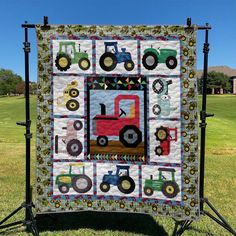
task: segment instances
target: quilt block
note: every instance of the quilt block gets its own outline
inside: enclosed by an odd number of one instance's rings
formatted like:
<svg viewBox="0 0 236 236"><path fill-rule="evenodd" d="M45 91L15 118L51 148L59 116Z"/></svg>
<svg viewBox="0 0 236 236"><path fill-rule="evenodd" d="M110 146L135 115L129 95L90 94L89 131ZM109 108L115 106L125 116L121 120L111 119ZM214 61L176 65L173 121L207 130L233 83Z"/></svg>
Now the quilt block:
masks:
<svg viewBox="0 0 236 236"><path fill-rule="evenodd" d="M198 144L197 95L195 71L196 61L196 27L191 28L180 26L93 26L71 25L51 25L47 30L37 24L38 52L38 90L37 121L37 179L36 208L38 213L84 211L134 212L169 216L178 219L199 219L198 179Z"/></svg>

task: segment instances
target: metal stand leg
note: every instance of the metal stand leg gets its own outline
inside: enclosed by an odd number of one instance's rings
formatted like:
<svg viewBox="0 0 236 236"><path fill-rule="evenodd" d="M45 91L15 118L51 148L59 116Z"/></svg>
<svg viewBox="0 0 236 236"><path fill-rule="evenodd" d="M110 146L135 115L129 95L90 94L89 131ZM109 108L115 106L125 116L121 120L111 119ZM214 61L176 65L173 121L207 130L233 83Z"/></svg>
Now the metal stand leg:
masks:
<svg viewBox="0 0 236 236"><path fill-rule="evenodd" d="M31 232L34 236L38 236L39 234L37 228L36 222L32 211L32 204L28 204L24 203L23 204L11 213L0 222L0 229L2 229L9 228L14 226L21 225L26 226L27 230L27 231ZM2 224L5 223L7 221L22 209L24 209L29 212L30 216L28 220L24 219L26 220L17 221L12 223L6 224Z"/></svg>

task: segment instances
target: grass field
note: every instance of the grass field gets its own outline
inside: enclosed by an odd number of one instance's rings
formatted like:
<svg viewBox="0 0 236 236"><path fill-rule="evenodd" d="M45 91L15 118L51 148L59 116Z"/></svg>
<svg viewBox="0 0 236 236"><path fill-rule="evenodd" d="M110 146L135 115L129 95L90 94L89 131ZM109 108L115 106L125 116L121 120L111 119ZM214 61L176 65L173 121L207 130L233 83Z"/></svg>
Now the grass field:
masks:
<svg viewBox="0 0 236 236"><path fill-rule="evenodd" d="M214 118L208 118L206 151L205 194L217 209L227 220L236 229L236 179L235 175L236 163L236 96L230 95L208 96L208 112L216 114ZM25 152L24 127L15 126L15 122L24 120L24 97L5 97L0 99L0 206L0 220L21 204L24 198L24 150ZM154 218L144 215L101 213L79 213L79 214L67 216L60 215L54 219L45 219L40 229L40 235L100 235L104 236L119 235L162 235L171 235L174 227L174 222L172 219L159 217ZM217 224L205 216L202 216L200 221L192 223L190 229L183 234L187 236L202 235L231 235ZM31 112L33 139L32 140L32 173L34 173L35 145L35 127L36 105L36 98L32 96L31 103ZM3 231L0 235L28 235L23 227L8 231ZM17 220L23 219L23 211L14 218Z"/></svg>

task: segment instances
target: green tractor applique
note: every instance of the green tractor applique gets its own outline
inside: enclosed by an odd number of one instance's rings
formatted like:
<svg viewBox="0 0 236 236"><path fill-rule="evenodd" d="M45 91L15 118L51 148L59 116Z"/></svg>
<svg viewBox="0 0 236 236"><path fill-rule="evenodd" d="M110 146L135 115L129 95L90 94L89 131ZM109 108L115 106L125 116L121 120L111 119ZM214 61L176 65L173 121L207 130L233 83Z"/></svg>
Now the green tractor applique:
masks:
<svg viewBox="0 0 236 236"><path fill-rule="evenodd" d="M87 175L85 173L85 165L82 163L72 163L70 164L69 165L69 172L67 173L63 172L59 175L56 178L56 185L58 185L58 188L60 192L64 194L68 193L71 187L77 192L80 193L85 193L89 191L92 187L92 182L91 178ZM76 167L75 166L78 168L79 166L80 173L78 174L72 173L72 167Z"/></svg>
<svg viewBox="0 0 236 236"><path fill-rule="evenodd" d="M82 52L80 50L80 43L79 46L79 51L76 51L75 42L71 41L67 41L69 42L59 42L59 50L56 57L55 62L55 64L58 70L62 71L66 71L71 68L69 67L73 64L77 64L78 63L79 68L84 71L88 70L90 67L90 62L88 58L88 54L86 51Z"/></svg>
<svg viewBox="0 0 236 236"><path fill-rule="evenodd" d="M158 63L165 63L168 68L171 69L175 69L178 63L176 58L177 54L177 51L172 49L160 49L160 47L157 49L152 48L152 44L151 47L144 50L144 54L142 58L142 63L144 67L148 70L153 70L157 67Z"/></svg>
<svg viewBox="0 0 236 236"><path fill-rule="evenodd" d="M180 191L179 185L176 183L175 178L175 169L173 168L167 168L161 167L163 168L158 168L159 174L158 179L153 179L153 177L151 174L150 179L145 179L144 190L145 195L150 196L152 195L154 191L161 191L165 197L169 198L173 198L177 196L177 195ZM171 174L171 180L167 180L165 176L162 173L165 172L170 172Z"/></svg>

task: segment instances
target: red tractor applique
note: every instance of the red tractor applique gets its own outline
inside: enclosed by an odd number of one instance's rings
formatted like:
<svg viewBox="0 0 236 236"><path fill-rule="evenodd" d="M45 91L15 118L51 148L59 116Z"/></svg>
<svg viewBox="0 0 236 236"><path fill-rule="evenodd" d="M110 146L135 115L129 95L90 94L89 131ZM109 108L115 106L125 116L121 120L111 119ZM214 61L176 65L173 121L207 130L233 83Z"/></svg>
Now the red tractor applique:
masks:
<svg viewBox="0 0 236 236"><path fill-rule="evenodd" d="M176 126L175 128L164 127L162 126L158 128L156 128L155 137L156 135L156 140L160 142L160 145L155 147L155 154L159 156L164 155L169 155L170 151L170 142L174 141L175 143L177 140L177 130ZM174 130L174 137L171 136L171 134Z"/></svg>
<svg viewBox="0 0 236 236"><path fill-rule="evenodd" d="M138 95L118 95L114 101L114 115L106 115L106 108L104 104L100 104L101 108L101 114L94 117L92 123L92 131L95 136L97 136L97 145L104 147L108 145L108 136L119 136L119 141L126 147L137 147L141 143L142 139L142 133L140 129L140 101ZM133 101L133 103L130 107L130 112L129 117L124 110L120 108L120 102L125 100L129 101Z"/></svg>

